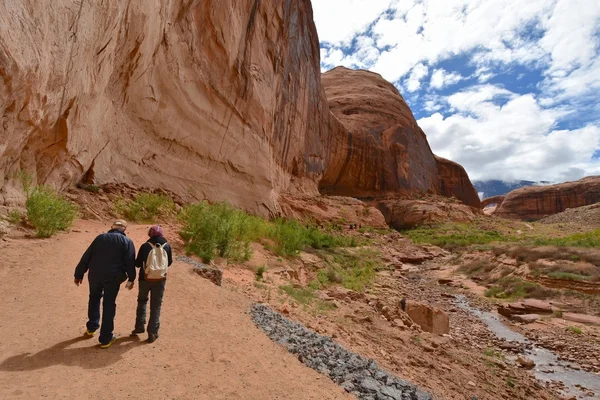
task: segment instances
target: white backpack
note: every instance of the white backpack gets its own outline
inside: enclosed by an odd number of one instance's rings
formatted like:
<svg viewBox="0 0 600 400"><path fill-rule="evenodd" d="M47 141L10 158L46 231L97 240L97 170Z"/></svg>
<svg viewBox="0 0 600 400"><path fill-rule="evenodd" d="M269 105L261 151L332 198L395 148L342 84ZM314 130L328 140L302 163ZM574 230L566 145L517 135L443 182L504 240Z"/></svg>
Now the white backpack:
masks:
<svg viewBox="0 0 600 400"><path fill-rule="evenodd" d="M168 269L168 256L166 251L164 248L167 243L161 244L163 245L149 243L152 247L147 257L144 269L145 275L145 279L148 281L153 281L162 280L166 278L166 274Z"/></svg>

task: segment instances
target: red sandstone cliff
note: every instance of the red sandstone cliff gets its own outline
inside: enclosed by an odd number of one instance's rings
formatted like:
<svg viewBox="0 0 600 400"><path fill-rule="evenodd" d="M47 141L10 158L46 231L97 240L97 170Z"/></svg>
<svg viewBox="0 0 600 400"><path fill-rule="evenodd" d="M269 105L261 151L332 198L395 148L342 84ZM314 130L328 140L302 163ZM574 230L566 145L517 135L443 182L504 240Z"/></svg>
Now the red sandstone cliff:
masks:
<svg viewBox="0 0 600 400"><path fill-rule="evenodd" d="M410 195L420 191L456 197L471 205L478 205L472 195L473 189L462 167L434 156L412 113L394 86L375 74L339 68L323 76L329 100L321 83L318 40L309 0L283 0L279 2L216 0L193 1L177 0L159 6L154 0L86 2L75 3L58 0L41 7L33 0L0 4L0 111L2 115L0 139L0 203L19 200L15 174L21 169L32 173L37 183L47 183L61 189L80 181L95 183L128 183L140 186L165 188L189 199L226 200L235 205L265 215L278 214L280 193L318 195L318 182L324 191L357 197Z"/></svg>
<svg viewBox="0 0 600 400"><path fill-rule="evenodd" d="M220 0L157 2L153 0L84 2L80 10L77 2L57 0L42 7L37 1L0 2L0 110L2 117L0 140L0 202L14 200L13 174L21 168L33 173L37 181L63 188L83 179L101 183L124 182L142 186L162 187L187 197L223 200L262 214L275 212L278 192L298 189L314 194L325 164L323 142L329 134L329 113L320 82L319 45L309 0L289 0L274 2Z"/></svg>
<svg viewBox="0 0 600 400"><path fill-rule="evenodd" d="M394 196L406 197L419 192L455 197L469 205L479 207L479 198L463 167L451 161L437 157L432 153L425 135L418 125L410 109L394 85L384 80L380 75L367 71L357 71L339 67L324 73L322 80L330 109L346 129L332 134L331 143L328 147L330 156L326 170L320 184L321 192L367 198Z"/></svg>
<svg viewBox="0 0 600 400"><path fill-rule="evenodd" d="M576 181L547 186L531 186L518 189L509 193L493 215L509 218L527 220L537 220L549 215L555 214L563 211L568 208L575 208L600 202L600 176L593 176Z"/></svg>

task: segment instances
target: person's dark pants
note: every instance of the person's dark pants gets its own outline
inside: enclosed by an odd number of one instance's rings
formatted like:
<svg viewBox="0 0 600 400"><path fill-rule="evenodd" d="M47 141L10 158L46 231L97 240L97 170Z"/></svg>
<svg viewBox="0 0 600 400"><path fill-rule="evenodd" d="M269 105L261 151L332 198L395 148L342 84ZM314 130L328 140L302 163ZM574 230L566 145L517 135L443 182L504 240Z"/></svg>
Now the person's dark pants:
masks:
<svg viewBox="0 0 600 400"><path fill-rule="evenodd" d="M100 331L99 342L105 344L111 341L114 328L114 319L116 312L116 300L120 286L120 281L113 281L101 282L89 281L90 289L88 308L88 321L86 325L89 331L96 331L100 326ZM103 297L103 301L102 324L100 325L100 301Z"/></svg>
<svg viewBox="0 0 600 400"><path fill-rule="evenodd" d="M146 323L146 308L149 297L150 297L150 316L148 324L147 331L150 334L158 335L158 332L160 324L160 311L166 282L166 278L165 280L149 282L147 281L139 281L139 287L138 302L135 327L136 331L144 331Z"/></svg>

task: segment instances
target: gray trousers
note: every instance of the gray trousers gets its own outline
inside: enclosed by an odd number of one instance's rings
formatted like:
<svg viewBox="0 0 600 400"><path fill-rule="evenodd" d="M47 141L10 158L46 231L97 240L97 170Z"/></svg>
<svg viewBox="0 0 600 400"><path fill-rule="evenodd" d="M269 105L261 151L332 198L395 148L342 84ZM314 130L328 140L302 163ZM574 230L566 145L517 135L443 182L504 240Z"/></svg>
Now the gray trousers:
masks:
<svg viewBox="0 0 600 400"><path fill-rule="evenodd" d="M150 297L150 318L148 323L147 332L150 334L158 334L160 323L160 311L166 282L166 278L165 280L149 282L147 281L139 281L139 285L138 304L137 308L135 329L143 331L145 330L146 320L146 308L149 297Z"/></svg>

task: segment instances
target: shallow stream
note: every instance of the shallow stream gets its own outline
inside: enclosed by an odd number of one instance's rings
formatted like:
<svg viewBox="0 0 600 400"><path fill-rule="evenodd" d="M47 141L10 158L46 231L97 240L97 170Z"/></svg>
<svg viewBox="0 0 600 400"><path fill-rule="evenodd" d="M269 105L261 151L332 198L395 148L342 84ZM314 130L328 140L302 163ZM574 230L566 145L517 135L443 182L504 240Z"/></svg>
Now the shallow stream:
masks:
<svg viewBox="0 0 600 400"><path fill-rule="evenodd" d="M512 330L500 320L496 314L486 312L470 306L469 302L465 296L456 296L456 303L458 307L468 311L473 315L477 317L499 338L510 342L528 345L525 351L525 356L535 362L533 373L537 379L543 382L559 381L563 383L565 388L563 394L577 397L579 399L600 399L600 376L593 373L577 370L570 368L571 363L559 360L559 357L551 351L537 346L531 341L524 336ZM591 392L595 393L593 397L587 395ZM587 389L584 392L578 385Z"/></svg>

